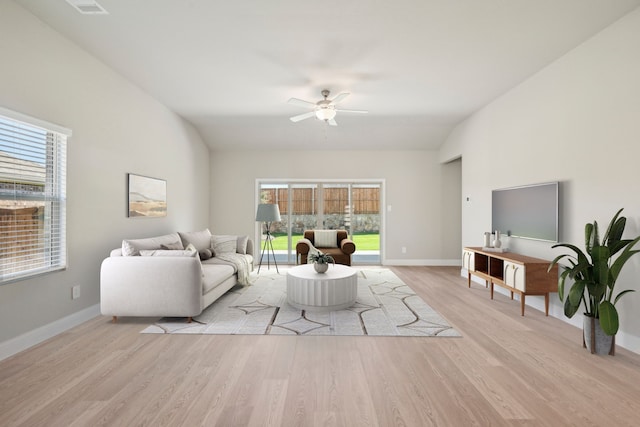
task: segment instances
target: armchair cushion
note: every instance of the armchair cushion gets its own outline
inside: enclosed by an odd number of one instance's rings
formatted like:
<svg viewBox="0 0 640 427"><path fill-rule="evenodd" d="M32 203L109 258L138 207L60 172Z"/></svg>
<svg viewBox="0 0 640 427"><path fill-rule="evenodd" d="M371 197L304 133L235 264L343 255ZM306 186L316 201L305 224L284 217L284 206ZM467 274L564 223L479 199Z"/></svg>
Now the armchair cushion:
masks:
<svg viewBox="0 0 640 427"><path fill-rule="evenodd" d="M333 248L338 248L337 235L337 230L314 230L314 239L316 247Z"/></svg>

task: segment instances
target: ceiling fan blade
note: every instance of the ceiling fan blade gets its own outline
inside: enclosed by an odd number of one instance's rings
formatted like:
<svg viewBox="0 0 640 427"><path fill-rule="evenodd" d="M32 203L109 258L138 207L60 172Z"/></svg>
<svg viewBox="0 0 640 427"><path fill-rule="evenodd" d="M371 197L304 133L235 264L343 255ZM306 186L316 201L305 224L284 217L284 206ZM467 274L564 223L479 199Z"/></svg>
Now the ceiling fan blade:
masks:
<svg viewBox="0 0 640 427"><path fill-rule="evenodd" d="M311 102L302 100L297 98L290 98L288 101L289 104L295 105L306 108L315 108L316 104Z"/></svg>
<svg viewBox="0 0 640 427"><path fill-rule="evenodd" d="M351 93L345 92L338 94L331 102L335 105L347 98L350 94Z"/></svg>
<svg viewBox="0 0 640 427"><path fill-rule="evenodd" d="M336 109L337 112L354 113L356 113L365 114L369 112L365 110L350 110L340 109Z"/></svg>
<svg viewBox="0 0 640 427"><path fill-rule="evenodd" d="M289 118L292 122L296 122L309 118L316 116L314 111L310 111L312 112L309 112L298 115Z"/></svg>
<svg viewBox="0 0 640 427"><path fill-rule="evenodd" d="M336 123L335 119L329 119L331 120L327 120L328 124L331 126L337 126L337 121Z"/></svg>

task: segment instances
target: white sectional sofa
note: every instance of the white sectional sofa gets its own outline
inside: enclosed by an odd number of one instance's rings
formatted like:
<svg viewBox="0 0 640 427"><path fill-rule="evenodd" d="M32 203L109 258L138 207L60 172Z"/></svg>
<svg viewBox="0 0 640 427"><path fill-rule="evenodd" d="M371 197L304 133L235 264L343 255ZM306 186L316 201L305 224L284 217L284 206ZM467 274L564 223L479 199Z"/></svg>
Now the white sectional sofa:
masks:
<svg viewBox="0 0 640 427"><path fill-rule="evenodd" d="M124 240L121 248L114 249L101 265L100 281L101 293L101 313L113 317L114 323L118 316L161 317L186 317L189 321L226 292L238 283L247 285L249 275L253 268L253 242L246 236L212 236L208 229L195 232L170 234L146 239Z"/></svg>

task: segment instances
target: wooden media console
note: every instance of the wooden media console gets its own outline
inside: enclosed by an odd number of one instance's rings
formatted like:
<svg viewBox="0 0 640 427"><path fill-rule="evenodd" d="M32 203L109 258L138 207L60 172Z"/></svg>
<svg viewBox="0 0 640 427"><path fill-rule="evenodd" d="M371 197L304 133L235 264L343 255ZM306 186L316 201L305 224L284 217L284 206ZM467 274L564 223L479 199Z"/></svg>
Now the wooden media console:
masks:
<svg viewBox="0 0 640 427"><path fill-rule="evenodd" d="M530 295L545 295L545 313L548 317L549 305L549 293L558 291L558 268L556 264L551 271L547 273L550 261L545 260L514 253L504 252L491 252L479 247L464 247L463 252L462 266L468 270L468 286L471 287L471 276L474 275L485 280L486 286L490 287L490 295L493 300L494 285L500 286L510 291L512 300L514 293L520 294L521 314L524 317L525 305L525 296Z"/></svg>

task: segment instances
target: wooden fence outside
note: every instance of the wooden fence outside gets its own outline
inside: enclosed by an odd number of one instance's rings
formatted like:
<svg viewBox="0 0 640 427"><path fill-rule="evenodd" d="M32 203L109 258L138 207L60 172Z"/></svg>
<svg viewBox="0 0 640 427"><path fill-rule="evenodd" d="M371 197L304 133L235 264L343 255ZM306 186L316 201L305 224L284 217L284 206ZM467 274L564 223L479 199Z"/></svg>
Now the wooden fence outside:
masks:
<svg viewBox="0 0 640 427"><path fill-rule="evenodd" d="M352 212L349 212L349 205L348 188L323 188L324 198L324 214L378 214L380 211L380 202L379 197L381 191L377 188L352 188ZM314 188L293 188L291 191L291 206L293 215L309 215L317 213L318 199L318 191ZM261 189L261 200L265 203L277 203L282 214L288 213L289 195L289 189L285 188L278 189Z"/></svg>
<svg viewBox="0 0 640 427"><path fill-rule="evenodd" d="M34 207L29 207L25 208L11 209L0 208L0 274L12 273L23 270L25 264L30 264L41 261L43 257L42 253L44 237L44 224L42 216L42 208ZM20 259L16 263L16 257ZM15 244L20 241L20 245Z"/></svg>

